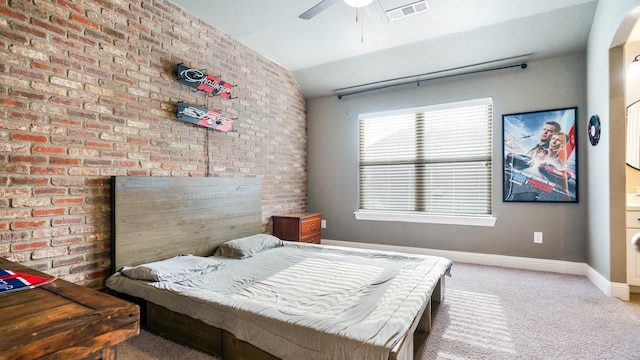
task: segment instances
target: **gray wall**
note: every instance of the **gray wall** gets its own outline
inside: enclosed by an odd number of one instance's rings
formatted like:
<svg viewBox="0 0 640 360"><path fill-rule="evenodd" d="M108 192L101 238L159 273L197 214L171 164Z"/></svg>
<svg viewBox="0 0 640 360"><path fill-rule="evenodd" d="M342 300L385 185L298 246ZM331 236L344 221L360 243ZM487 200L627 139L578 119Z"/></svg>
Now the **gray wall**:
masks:
<svg viewBox="0 0 640 360"><path fill-rule="evenodd" d="M624 58L621 49L640 15L636 9L640 7L640 0L617 0L615 1L599 1L591 30L587 47L587 72L588 84L587 89L588 113L600 115L602 126L602 134L599 146L587 148L588 166L584 174L594 186L589 187L587 194L590 204L588 211L588 235L586 241L586 250L587 263L609 281L626 283L626 255L625 232L625 156L624 123L625 115L624 70L628 64L624 64Z"/></svg>
<svg viewBox="0 0 640 360"><path fill-rule="evenodd" d="M308 210L322 212L327 224L322 237L326 239L394 245L583 262L585 258L586 217L588 205L586 197L586 177L580 175L586 163L585 155L588 141L586 135L586 70L585 53L560 58L531 62L526 70L515 69L423 83L420 87L410 86L346 97L340 100L335 97L308 100ZM361 113L472 99L492 96L494 103L493 213L498 218L495 227L488 227L367 221L356 221L353 212L357 207L357 165L358 139L357 116ZM502 203L502 114L550 109L578 106L577 132L578 138L579 203ZM544 232L544 244L533 244L533 231Z"/></svg>

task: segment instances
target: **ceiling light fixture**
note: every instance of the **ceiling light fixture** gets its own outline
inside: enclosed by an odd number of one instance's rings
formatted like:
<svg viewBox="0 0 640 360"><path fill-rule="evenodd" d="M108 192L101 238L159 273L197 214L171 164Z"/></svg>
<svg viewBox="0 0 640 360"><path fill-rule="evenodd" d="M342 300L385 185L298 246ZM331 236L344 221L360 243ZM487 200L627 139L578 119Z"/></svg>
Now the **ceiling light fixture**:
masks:
<svg viewBox="0 0 640 360"><path fill-rule="evenodd" d="M372 0L344 0L344 1L347 5L351 7L358 8L364 7L372 3L374 1Z"/></svg>

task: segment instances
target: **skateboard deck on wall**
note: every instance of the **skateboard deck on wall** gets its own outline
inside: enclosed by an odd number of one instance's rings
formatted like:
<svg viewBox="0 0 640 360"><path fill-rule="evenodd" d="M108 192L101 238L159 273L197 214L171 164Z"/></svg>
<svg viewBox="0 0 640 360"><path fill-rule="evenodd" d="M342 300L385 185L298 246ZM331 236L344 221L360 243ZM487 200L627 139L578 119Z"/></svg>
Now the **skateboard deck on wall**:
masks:
<svg viewBox="0 0 640 360"><path fill-rule="evenodd" d="M227 99L231 98L231 90L233 86L232 84L222 81L220 78L205 74L201 70L190 68L182 64L178 64L177 69L178 81L183 84L196 89L213 95L214 96L220 96Z"/></svg>
<svg viewBox="0 0 640 360"><path fill-rule="evenodd" d="M233 118L221 114L221 113L211 110L183 102L178 102L177 116L178 120L221 131L227 132L232 129Z"/></svg>

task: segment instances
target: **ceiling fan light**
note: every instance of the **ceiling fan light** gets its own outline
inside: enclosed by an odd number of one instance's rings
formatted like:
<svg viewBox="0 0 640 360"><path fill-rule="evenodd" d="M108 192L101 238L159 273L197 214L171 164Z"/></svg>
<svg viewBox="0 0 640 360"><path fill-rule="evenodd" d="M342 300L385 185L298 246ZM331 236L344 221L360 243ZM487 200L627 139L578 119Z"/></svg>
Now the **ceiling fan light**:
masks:
<svg viewBox="0 0 640 360"><path fill-rule="evenodd" d="M373 0L344 0L345 3L349 6L357 8L364 7L372 3Z"/></svg>

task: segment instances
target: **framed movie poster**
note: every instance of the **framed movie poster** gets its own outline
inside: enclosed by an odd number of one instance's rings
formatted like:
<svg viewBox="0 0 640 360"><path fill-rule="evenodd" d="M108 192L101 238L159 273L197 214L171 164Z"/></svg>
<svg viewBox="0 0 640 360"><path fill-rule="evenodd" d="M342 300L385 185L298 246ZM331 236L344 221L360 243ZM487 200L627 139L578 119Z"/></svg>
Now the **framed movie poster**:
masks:
<svg viewBox="0 0 640 360"><path fill-rule="evenodd" d="M577 107L503 115L503 202L578 202L577 154L576 129Z"/></svg>

